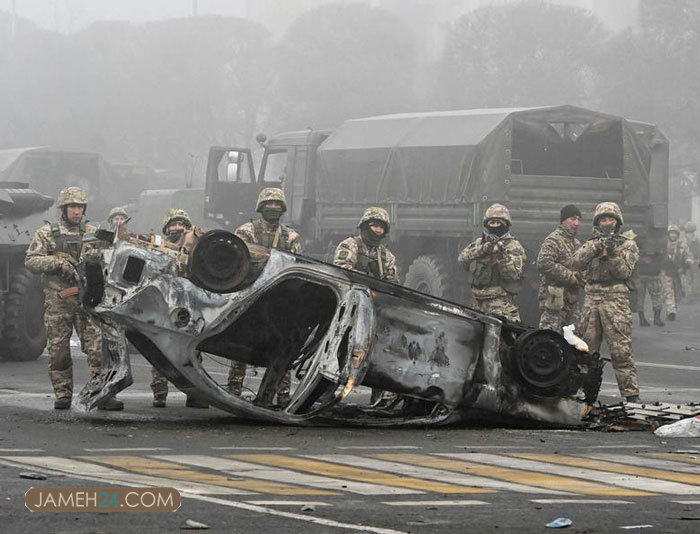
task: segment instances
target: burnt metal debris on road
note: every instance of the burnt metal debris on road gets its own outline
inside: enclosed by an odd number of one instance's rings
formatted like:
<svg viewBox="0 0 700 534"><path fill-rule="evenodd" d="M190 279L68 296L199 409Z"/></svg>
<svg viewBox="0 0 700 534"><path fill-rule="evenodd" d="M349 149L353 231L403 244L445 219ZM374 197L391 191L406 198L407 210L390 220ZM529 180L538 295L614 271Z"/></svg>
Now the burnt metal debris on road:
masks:
<svg viewBox="0 0 700 534"><path fill-rule="evenodd" d="M104 326L111 360L98 379L88 384L81 394L81 403L89 409L132 383L127 338L156 368L183 392L200 396L213 406L248 419L295 425L358 425L363 426L440 425L477 420L503 425L579 427L599 395L604 361L597 355L579 351L556 332L534 329L319 261L245 243L229 232L215 229L203 235L189 256L152 236L99 231L92 250L83 255L80 298ZM200 352L266 369L253 399L237 395L215 381L201 364ZM350 394L360 385L384 390L389 401L377 404L355 402ZM288 371L295 377L289 401L275 400L281 381Z"/></svg>

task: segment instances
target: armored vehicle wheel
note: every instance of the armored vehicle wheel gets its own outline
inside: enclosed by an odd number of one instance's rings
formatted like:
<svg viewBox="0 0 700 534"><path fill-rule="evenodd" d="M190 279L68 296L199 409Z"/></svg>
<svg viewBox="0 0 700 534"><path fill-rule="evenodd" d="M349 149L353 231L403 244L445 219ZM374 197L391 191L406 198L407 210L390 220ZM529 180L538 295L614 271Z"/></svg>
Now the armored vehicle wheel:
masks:
<svg viewBox="0 0 700 534"><path fill-rule="evenodd" d="M405 286L436 297L447 297L450 288L448 279L447 270L442 262L437 256L431 255L424 255L416 258L414 260L408 268L404 282Z"/></svg>
<svg viewBox="0 0 700 534"><path fill-rule="evenodd" d="M7 360L16 361L29 361L37 359L43 352L47 340L44 322L44 298L39 278L24 268L20 268L14 272L10 280L10 287L4 302L4 318L2 336L2 357Z"/></svg>

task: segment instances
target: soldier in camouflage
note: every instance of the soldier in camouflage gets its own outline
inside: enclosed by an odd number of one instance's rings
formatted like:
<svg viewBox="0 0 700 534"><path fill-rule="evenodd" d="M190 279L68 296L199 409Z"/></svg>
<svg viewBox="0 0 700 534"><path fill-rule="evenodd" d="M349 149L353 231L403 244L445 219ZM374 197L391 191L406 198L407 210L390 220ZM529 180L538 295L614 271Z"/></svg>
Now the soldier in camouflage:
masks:
<svg viewBox="0 0 700 534"><path fill-rule="evenodd" d="M388 235L391 227L389 213L381 207L369 207L364 212L358 225L361 234L344 239L335 249L333 264L342 268L357 271L379 279L395 283L399 283L395 257L382 242ZM376 388L372 388L370 404L376 407L387 407L399 403L399 398L396 394Z"/></svg>
<svg viewBox="0 0 700 534"><path fill-rule="evenodd" d="M664 253L652 250L649 240L645 238L640 238L637 240L640 251L640 256L637 271L638 278L637 285L637 310L639 317L640 326L647 327L650 325L645 316L645 304L646 294L649 293L652 305L654 317L653 324L660 327L665 325L661 318L662 307L663 305L661 275L661 269Z"/></svg>
<svg viewBox="0 0 700 534"><path fill-rule="evenodd" d="M526 262L526 253L521 244L510 234L511 220L510 213L503 204L494 203L486 211L483 218L484 233L459 253L458 261L472 275L471 288L475 307L481 312L500 315L512 321L520 321L519 311L514 302L514 297L521 289L524 266Z"/></svg>
<svg viewBox="0 0 700 534"><path fill-rule="evenodd" d="M632 315L629 299L629 294L639 257L638 247L629 233L621 234L620 230L624 222L619 206L613 202L602 202L596 208L594 214L594 237L586 242L574 255L572 266L584 272L585 286L585 296L583 314L578 330L592 352L599 351L603 338L607 342L620 393L630 402L639 402L639 382L633 355L631 336L632 326Z"/></svg>
<svg viewBox="0 0 700 534"><path fill-rule="evenodd" d="M684 225L685 239L692 257L693 265L687 271L687 285L690 300L695 301L700 295L700 266L700 240L696 234L696 226L694 222L689 221Z"/></svg>
<svg viewBox="0 0 700 534"><path fill-rule="evenodd" d="M681 279L683 272L692 266L693 261L687 244L684 240L680 239L680 228L676 225L669 225L667 232L667 256L663 264L662 278L662 285L666 309L667 318L672 321L675 320L677 313L677 306L683 295L683 291Z"/></svg>
<svg viewBox="0 0 700 534"><path fill-rule="evenodd" d="M82 351L87 355L88 366L92 379L98 375L101 367L101 333L94 320L82 307L78 298L78 277L76 269L81 256L83 235L97 231L97 227L88 224L83 220L87 207L87 197L79 187L69 187L59 192L57 204L62 214L58 222L48 223L36 230L26 253L25 264L31 271L42 274L45 299L45 321L47 330L49 361L48 365L49 375L56 397L54 409L70 409L73 390L73 371L70 347L70 340L74 327L80 338ZM122 410L124 404L112 397L102 402L98 409L109 410Z"/></svg>
<svg viewBox="0 0 700 534"><path fill-rule="evenodd" d="M163 219L162 233L166 240L179 249L184 249L189 252L194 246L198 235L187 212L181 209L169 209ZM152 376L151 387L153 394L153 406L157 408L165 408L168 392L168 380L163 376L152 366L151 371ZM208 403L204 402L193 395L188 394L186 398L186 407L193 408L208 408ZM201 362L201 353L198 356Z"/></svg>
<svg viewBox="0 0 700 534"><path fill-rule="evenodd" d="M129 217L124 208L120 206L118 206L111 209L108 215L107 221L112 231L116 230L120 226L124 224L129 218Z"/></svg>
<svg viewBox="0 0 700 534"><path fill-rule="evenodd" d="M580 289L584 284L582 274L572 268L571 263L575 252L581 245L580 241L575 237L580 226L581 218L581 212L575 205L571 204L562 208L560 212L560 224L544 241L540 249L537 260L537 267L540 274L540 287L538 297L541 313L539 329L549 329L562 333L563 326L572 324L577 325L579 320L579 295Z"/></svg>
<svg viewBox="0 0 700 534"><path fill-rule="evenodd" d="M303 249L301 237L297 232L285 225L280 223L280 219L287 210L286 198L283 191L278 188L265 188L259 194L256 205L256 212L260 213L259 218L239 226L234 233L246 243L258 245L271 249L276 249L290 252L296 254L303 254ZM233 361L228 376L228 388L231 393L240 396L242 392L247 366L244 362ZM290 402L291 371L288 371L283 378L277 392L277 403L281 406L285 406Z"/></svg>

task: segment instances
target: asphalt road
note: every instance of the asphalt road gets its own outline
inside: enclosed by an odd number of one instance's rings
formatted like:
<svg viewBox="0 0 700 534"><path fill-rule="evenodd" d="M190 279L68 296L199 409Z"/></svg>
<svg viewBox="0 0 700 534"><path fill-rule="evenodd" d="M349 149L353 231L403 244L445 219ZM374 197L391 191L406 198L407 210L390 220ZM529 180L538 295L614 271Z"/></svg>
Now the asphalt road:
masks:
<svg viewBox="0 0 700 534"><path fill-rule="evenodd" d="M413 533L478 532L542 532L554 518L567 517L573 521L570 532L698 532L700 520L700 438L661 439L648 432L601 432L524 430L492 428L400 429L293 428L245 423L217 409L186 409L182 393L171 392L166 410L151 408L149 365L138 355L132 359L136 383L120 395L127 409L117 413L53 412L45 356L28 363L0 362L0 498L0 532L67 532L176 532L188 518L206 524L211 532L409 532ZM634 328L634 342L644 401L700 402L700 305L681 307L678 319L664 327ZM183 495L181 508L176 513L31 513L24 506L24 493L31 487L104 485L175 486ZM607 368L600 400L609 404L619 399L613 373ZM76 391L86 378L85 360L75 347ZM206 364L208 371L225 380L226 367L213 359ZM44 473L46 480L31 480L19 477L24 472Z"/></svg>

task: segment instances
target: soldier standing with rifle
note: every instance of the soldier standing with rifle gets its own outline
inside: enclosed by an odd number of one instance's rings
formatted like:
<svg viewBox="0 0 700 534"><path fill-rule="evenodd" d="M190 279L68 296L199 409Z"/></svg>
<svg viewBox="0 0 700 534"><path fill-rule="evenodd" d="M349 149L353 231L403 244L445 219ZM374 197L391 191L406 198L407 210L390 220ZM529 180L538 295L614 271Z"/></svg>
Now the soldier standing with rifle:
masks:
<svg viewBox="0 0 700 534"><path fill-rule="evenodd" d="M578 330L592 352L598 352L604 337L608 346L619 389L628 402L639 402L639 382L633 355L631 335L632 327L632 315L629 299L629 295L639 256L638 247L629 234L619 234L624 221L619 206L612 202L602 202L596 208L594 214L594 237L586 242L575 254L572 263L573 267L584 272L585 294L583 316Z"/></svg>
<svg viewBox="0 0 700 534"><path fill-rule="evenodd" d="M684 241L680 239L680 228L676 225L669 225L667 233L667 254L663 266L662 282L666 307L667 318L672 321L675 320L677 313L677 304L684 295L681 280L681 274L692 265L692 260L688 246Z"/></svg>
<svg viewBox="0 0 700 534"><path fill-rule="evenodd" d="M78 187L68 187L59 193L57 203L62 215L58 222L48 223L36 230L26 253L25 264L31 271L42 274L45 299L45 321L47 330L49 361L48 365L49 375L55 394L54 409L62 410L71 408L73 388L73 371L70 347L70 340L74 327L80 338L82 350L86 353L91 380L96 379L101 367L101 332L93 319L82 307L78 298L78 277L76 269L81 256L83 236L87 233L94 233L98 228L83 221L87 206L86 194ZM102 410L123 410L123 403L110 396L97 407Z"/></svg>
<svg viewBox="0 0 700 534"><path fill-rule="evenodd" d="M646 294L648 292L651 300L654 317L653 320L654 325L660 327L665 325L661 318L662 307L663 305L661 275L661 269L664 253L652 250L649 240L645 238L638 239L640 251L640 257L637 271L638 277L637 300L637 310L639 318L639 324L643 327L647 327L651 324L646 320L644 309Z"/></svg>
<svg viewBox="0 0 700 534"><path fill-rule="evenodd" d="M521 290L523 271L526 260L526 253L521 244L510 234L511 220L509 211L504 205L496 203L490 206L486 211L483 218L484 233L460 253L458 260L472 275L471 288L476 307L480 312L500 315L511 321L520 321L519 311L514 302L514 296Z"/></svg>

